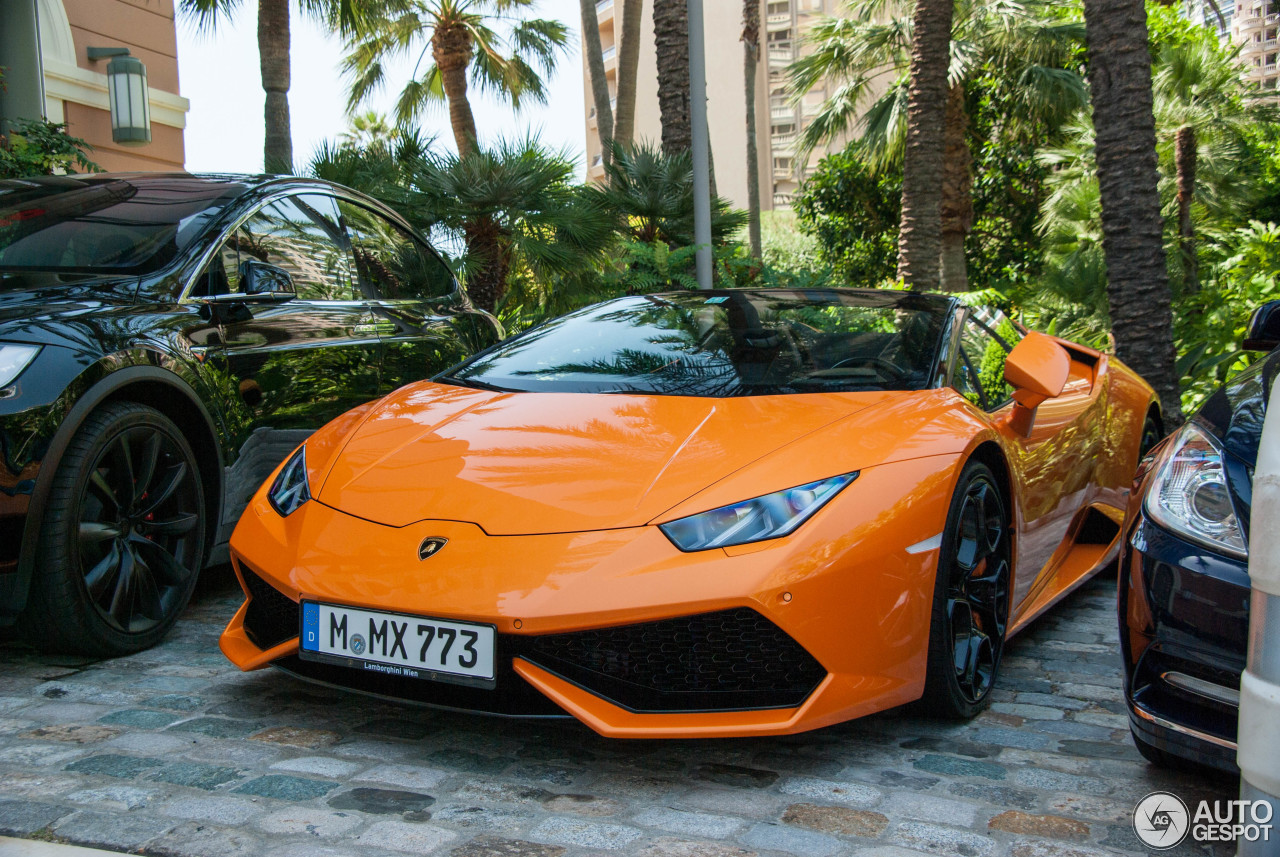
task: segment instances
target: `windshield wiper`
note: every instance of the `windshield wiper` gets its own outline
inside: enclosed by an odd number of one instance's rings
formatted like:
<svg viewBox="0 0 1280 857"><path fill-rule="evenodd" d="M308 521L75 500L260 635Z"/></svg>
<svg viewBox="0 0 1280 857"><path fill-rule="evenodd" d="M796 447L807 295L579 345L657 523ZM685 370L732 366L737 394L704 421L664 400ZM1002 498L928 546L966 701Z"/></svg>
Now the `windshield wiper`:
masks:
<svg viewBox="0 0 1280 857"><path fill-rule="evenodd" d="M507 393L520 391L509 388L502 387L491 383L469 378L465 379L450 375L439 376L437 380L459 386L488 391Z"/></svg>

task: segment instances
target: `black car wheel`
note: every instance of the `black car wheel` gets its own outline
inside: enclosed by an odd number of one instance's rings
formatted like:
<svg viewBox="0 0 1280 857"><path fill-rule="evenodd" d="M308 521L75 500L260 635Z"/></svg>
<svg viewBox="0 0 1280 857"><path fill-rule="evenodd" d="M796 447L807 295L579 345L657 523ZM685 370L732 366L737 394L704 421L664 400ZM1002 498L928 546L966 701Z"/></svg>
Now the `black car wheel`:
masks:
<svg viewBox="0 0 1280 857"><path fill-rule="evenodd" d="M52 486L37 550L37 568L23 622L29 638L43 649L111 657L138 651L157 643L175 622L191 596L204 557L205 501L195 455L176 424L154 409L134 403L111 403L94 412L79 429L59 464Z"/></svg>
<svg viewBox="0 0 1280 857"><path fill-rule="evenodd" d="M993 472L982 462L971 461L964 468L951 502L940 550L932 613L925 691L922 702L927 713L950 718L971 718L985 707L999 668L1007 629L1011 572L1011 544L1009 520L1001 491Z"/></svg>

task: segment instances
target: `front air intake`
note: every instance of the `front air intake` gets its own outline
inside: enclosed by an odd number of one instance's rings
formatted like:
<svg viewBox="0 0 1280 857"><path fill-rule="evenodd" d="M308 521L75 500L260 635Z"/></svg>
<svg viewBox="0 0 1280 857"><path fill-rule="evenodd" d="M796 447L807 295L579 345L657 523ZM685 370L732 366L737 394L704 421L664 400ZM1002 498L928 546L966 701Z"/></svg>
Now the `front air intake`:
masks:
<svg viewBox="0 0 1280 857"><path fill-rule="evenodd" d="M239 567L249 598L244 619L244 629L250 640L261 649L265 650L298 636L300 627L299 608L297 603L267 583L241 562Z"/></svg>

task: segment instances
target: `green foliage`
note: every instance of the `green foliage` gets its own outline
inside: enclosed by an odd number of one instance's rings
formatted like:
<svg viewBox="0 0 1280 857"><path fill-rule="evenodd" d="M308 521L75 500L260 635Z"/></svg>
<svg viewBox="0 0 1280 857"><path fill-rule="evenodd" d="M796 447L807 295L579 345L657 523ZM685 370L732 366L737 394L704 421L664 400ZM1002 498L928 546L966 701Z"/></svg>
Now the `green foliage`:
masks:
<svg viewBox="0 0 1280 857"><path fill-rule="evenodd" d="M49 175L77 171L93 172L101 170L88 156L92 148L82 139L70 136L67 132L65 124L52 123L42 119L29 120L21 119L12 123L12 128L8 135L0 135L0 179L18 178L39 175Z"/></svg>
<svg viewBox="0 0 1280 857"><path fill-rule="evenodd" d="M795 210L800 230L816 240L819 259L830 267L837 283L849 286L873 286L895 275L897 256L897 229L900 218L901 174L874 171L865 158L851 148L823 158L813 175L803 185L796 199Z"/></svg>

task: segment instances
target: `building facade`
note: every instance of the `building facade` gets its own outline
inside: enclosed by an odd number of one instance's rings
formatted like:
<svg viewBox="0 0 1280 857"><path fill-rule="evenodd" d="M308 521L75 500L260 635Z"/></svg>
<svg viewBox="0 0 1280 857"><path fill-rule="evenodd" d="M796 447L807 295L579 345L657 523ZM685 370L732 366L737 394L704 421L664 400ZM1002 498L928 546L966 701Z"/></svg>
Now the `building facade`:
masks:
<svg viewBox="0 0 1280 857"><path fill-rule="evenodd" d="M69 133L92 144L91 159L108 171L181 170L184 164L183 132L190 103L180 95L174 0L0 0L0 66L4 66L7 91L0 98L0 120L42 117L67 124ZM106 73L107 59L89 60L88 48L123 48L146 65L149 88L151 142L141 145L124 145L113 142Z"/></svg>
<svg viewBox="0 0 1280 857"><path fill-rule="evenodd" d="M805 34L821 14L832 14L839 0L761 0L761 51L757 68L755 114L762 210L788 207L798 186L828 150L843 148L844 140L802 159L797 156L797 137L816 113L828 94L821 85L807 94L795 105L786 84L786 67L800 55ZM717 192L741 209L747 206L746 155L746 113L744 87L744 57L741 39L741 4L735 0L713 0L704 4L708 121ZM661 134L651 0L645 0L637 81L635 140L658 144ZM597 16L610 94L616 99L622 0L598 0ZM583 72L586 112L587 179L601 181L604 176L596 118L584 50Z"/></svg>
<svg viewBox="0 0 1280 857"><path fill-rule="evenodd" d="M1231 23L1232 41L1241 47L1241 60L1245 66L1247 75L1269 93L1280 95L1280 71L1277 64L1280 45L1277 38L1280 32L1280 0L1235 0ZM1218 0L1221 4L1230 6L1233 0Z"/></svg>

